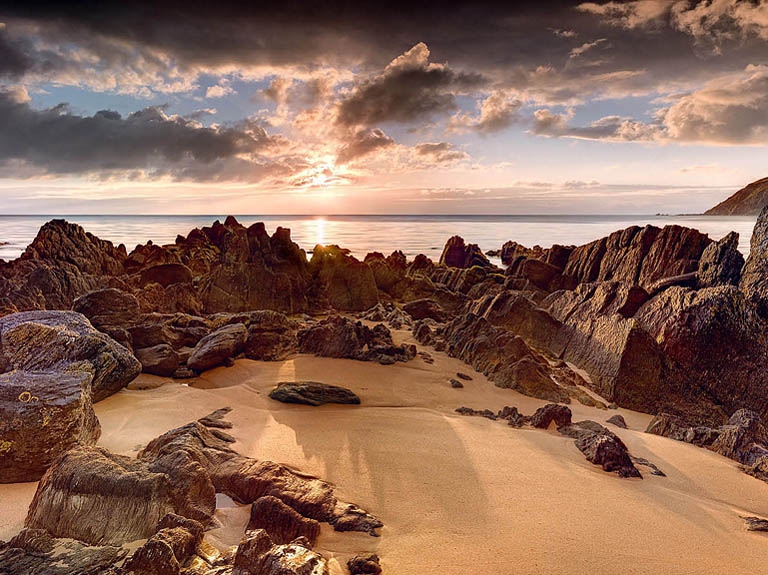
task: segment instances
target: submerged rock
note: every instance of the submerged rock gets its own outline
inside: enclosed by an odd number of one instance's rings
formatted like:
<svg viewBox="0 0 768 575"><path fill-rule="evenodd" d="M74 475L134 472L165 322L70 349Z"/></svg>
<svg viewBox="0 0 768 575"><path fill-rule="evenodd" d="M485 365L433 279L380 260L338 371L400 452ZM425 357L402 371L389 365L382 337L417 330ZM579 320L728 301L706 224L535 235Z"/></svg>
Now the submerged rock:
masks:
<svg viewBox="0 0 768 575"><path fill-rule="evenodd" d="M316 406L328 403L347 404L360 404L360 398L350 390L342 387L311 381L300 381L298 382L281 382L270 392L269 397L275 400L285 403L295 403Z"/></svg>

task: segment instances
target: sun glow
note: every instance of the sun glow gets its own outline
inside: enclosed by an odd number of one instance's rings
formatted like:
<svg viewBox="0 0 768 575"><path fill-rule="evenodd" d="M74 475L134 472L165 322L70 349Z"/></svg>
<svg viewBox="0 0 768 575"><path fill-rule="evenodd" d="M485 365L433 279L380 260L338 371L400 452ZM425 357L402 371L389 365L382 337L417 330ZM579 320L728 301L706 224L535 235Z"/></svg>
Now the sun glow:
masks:
<svg viewBox="0 0 768 575"><path fill-rule="evenodd" d="M325 245L325 241L326 221L324 218L316 218L315 221L316 225L315 234L315 244Z"/></svg>

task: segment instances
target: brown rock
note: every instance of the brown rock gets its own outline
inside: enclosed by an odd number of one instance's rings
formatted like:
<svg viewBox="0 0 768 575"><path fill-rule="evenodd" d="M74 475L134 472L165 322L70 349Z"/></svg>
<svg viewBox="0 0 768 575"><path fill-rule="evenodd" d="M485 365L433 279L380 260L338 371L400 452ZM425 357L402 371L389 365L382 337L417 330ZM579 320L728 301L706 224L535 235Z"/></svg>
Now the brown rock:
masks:
<svg viewBox="0 0 768 575"><path fill-rule="evenodd" d="M357 555L348 560L347 566L351 575L379 575L382 571L378 555L374 554L363 554L361 555Z"/></svg>
<svg viewBox="0 0 768 575"><path fill-rule="evenodd" d="M180 365L180 358L178 353L168 344L160 344L149 348L143 348L135 350L135 355L141 363L143 372L160 376L169 377L173 375Z"/></svg>
<svg viewBox="0 0 768 575"><path fill-rule="evenodd" d="M640 473L633 464L628 451L621 439L606 428L592 421L582 421L559 429L561 433L575 439L577 447L592 464L599 465L607 472L615 472L621 477L635 477L642 478Z"/></svg>
<svg viewBox="0 0 768 575"><path fill-rule="evenodd" d="M193 351L187 362L188 367L196 371L201 372L223 364L228 359L233 358L241 352L244 348L248 333L246 327L242 324L235 324L222 327L201 339Z"/></svg>
<svg viewBox="0 0 768 575"><path fill-rule="evenodd" d="M699 262L698 275L699 282L698 287L716 287L722 285L739 285L742 269L745 263L744 257L739 250L739 233L731 232L720 240L709 245L704 251Z"/></svg>
<svg viewBox="0 0 768 575"><path fill-rule="evenodd" d="M442 252L439 263L449 267L462 268L470 268L475 266L484 267L492 267L487 258L476 244L465 244L464 239L459 236L453 236L446 243Z"/></svg>
<svg viewBox="0 0 768 575"><path fill-rule="evenodd" d="M140 314L139 304L135 296L115 288L107 288L88 293L76 299L73 303L72 309L88 318L93 326L99 329L105 326L125 327L133 325L136 321Z"/></svg>
<svg viewBox="0 0 768 575"><path fill-rule="evenodd" d="M159 284L165 288L173 284L182 283L190 283L192 280L192 271L185 265L178 263L163 263L142 269L139 275L139 283L142 287L153 282Z"/></svg>
<svg viewBox="0 0 768 575"><path fill-rule="evenodd" d="M265 530L275 544L281 544L290 543L298 537L305 537L311 546L314 546L320 533L320 525L317 521L304 517L279 499L272 496L266 496L258 499L252 504L250 518L247 529L252 530L261 529Z"/></svg>
<svg viewBox="0 0 768 575"><path fill-rule="evenodd" d="M548 404L538 409L530 418L530 423L534 428L546 429L554 422L557 428L559 428L571 425L571 411L567 406L555 404Z"/></svg>
<svg viewBox="0 0 768 575"><path fill-rule="evenodd" d="M285 403L292 403L319 406L327 403L348 404L360 404L360 398L350 390L342 387L309 381L300 381L296 382L280 382L269 394L269 398Z"/></svg>
<svg viewBox="0 0 768 575"><path fill-rule="evenodd" d="M331 246L316 246L309 266L312 273L316 287L327 299L330 306L339 311L365 311L376 305L379 301L376 281L372 270L366 263L362 262L350 255L349 251L333 245Z"/></svg>

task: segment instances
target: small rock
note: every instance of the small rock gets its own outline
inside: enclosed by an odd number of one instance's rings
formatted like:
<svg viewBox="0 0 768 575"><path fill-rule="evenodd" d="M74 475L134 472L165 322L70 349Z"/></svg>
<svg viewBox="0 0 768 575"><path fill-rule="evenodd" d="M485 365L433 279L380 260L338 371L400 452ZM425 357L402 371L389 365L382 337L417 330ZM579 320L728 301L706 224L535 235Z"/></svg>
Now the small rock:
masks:
<svg viewBox="0 0 768 575"><path fill-rule="evenodd" d="M362 555L356 555L347 562L347 566L350 572L350 575L379 575L382 571L379 557L375 554L364 554Z"/></svg>
<svg viewBox="0 0 768 575"><path fill-rule="evenodd" d="M452 379L454 378L450 379L450 383L452 388L462 388L464 387L463 383L462 383L456 379Z"/></svg>
<svg viewBox="0 0 768 575"><path fill-rule="evenodd" d="M492 420L496 420L498 416L488 409L482 410L475 410L468 407L463 406L456 409L455 412L461 415L470 416L478 416L485 417Z"/></svg>
<svg viewBox="0 0 768 575"><path fill-rule="evenodd" d="M572 411L566 406L555 404L548 404L538 409L530 419L530 424L534 427L542 429L547 429L553 421L558 429L570 425L571 423Z"/></svg>
<svg viewBox="0 0 768 575"><path fill-rule="evenodd" d="M457 372L456 375L459 378L468 381L472 381L473 379L472 377L466 374L461 372Z"/></svg>
<svg viewBox="0 0 768 575"><path fill-rule="evenodd" d="M607 422L612 424L623 429L627 429L627 425L625 420L622 415L616 414L607 420Z"/></svg>
<svg viewBox="0 0 768 575"><path fill-rule="evenodd" d="M742 519L744 519L747 525L747 530L750 531L764 532L768 532L768 520L753 516L743 516Z"/></svg>

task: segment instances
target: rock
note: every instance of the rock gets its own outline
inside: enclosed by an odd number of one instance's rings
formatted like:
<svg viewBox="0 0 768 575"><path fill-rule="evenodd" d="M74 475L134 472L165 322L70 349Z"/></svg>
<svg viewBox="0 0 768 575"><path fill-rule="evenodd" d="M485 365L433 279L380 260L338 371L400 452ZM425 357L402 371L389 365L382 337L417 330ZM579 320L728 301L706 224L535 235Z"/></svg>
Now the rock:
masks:
<svg viewBox="0 0 768 575"><path fill-rule="evenodd" d="M342 316L331 316L298 332L299 349L300 353L310 353L323 357L345 358L366 361L377 361L383 364L389 364L399 361L408 361L414 358L417 352L414 345L394 345L390 331L381 323L371 328Z"/></svg>
<svg viewBox="0 0 768 575"><path fill-rule="evenodd" d="M281 382L270 392L269 397L275 400L285 403L295 403L316 406L328 403L349 404L360 404L360 398L350 390L342 387L309 381L299 381L297 382Z"/></svg>
<svg viewBox="0 0 768 575"><path fill-rule="evenodd" d="M378 555L370 553L372 554L368 554L356 555L347 561L347 566L351 575L369 575L367 574L377 575L382 572Z"/></svg>
<svg viewBox="0 0 768 575"><path fill-rule="evenodd" d="M201 339L194 349L187 362L187 366L195 371L202 372L222 364L228 359L233 358L243 351L248 333L246 327L242 324L235 324L222 327Z"/></svg>
<svg viewBox="0 0 768 575"><path fill-rule="evenodd" d="M623 429L627 429L627 425L625 420L622 415L618 414L611 416L607 421L607 423L610 423L618 427Z"/></svg>
<svg viewBox="0 0 768 575"><path fill-rule="evenodd" d="M314 546L320 533L320 525L317 521L304 517L280 500L272 496L266 496L258 499L252 504L249 523L246 530L264 529L275 544L288 544L299 537L304 537L309 542L310 546Z"/></svg>
<svg viewBox="0 0 768 575"><path fill-rule="evenodd" d="M558 429L561 433L575 439L576 446L592 464L599 465L607 472L615 472L621 477L643 477L633 464L628 451L621 439L604 427L592 421L582 421Z"/></svg>
<svg viewBox="0 0 768 575"><path fill-rule="evenodd" d="M419 320L429 318L439 322L444 322L447 318L445 311L438 303L430 299L419 299L407 303L403 305L403 310L414 320Z"/></svg>
<svg viewBox="0 0 768 575"><path fill-rule="evenodd" d="M746 409L740 409L731 416L726 424L719 429L719 434L716 440L711 444L710 449L724 456L746 465L754 464L759 458L768 456L768 432L759 415L753 411Z"/></svg>
<svg viewBox="0 0 768 575"><path fill-rule="evenodd" d="M750 241L750 252L742 271L739 288L756 308L760 316L764 318L768 317L768 208L763 208L758 217Z"/></svg>
<svg viewBox="0 0 768 575"><path fill-rule="evenodd" d="M376 529L382 526L381 522L354 505L342 503L334 495L331 486L323 481L300 474L273 462L256 460L238 455L229 445L235 440L218 429L201 423L210 420L221 420L228 410L224 409L214 413L203 419L170 431L150 442L139 454L139 460L155 465L162 464L162 468L169 472L179 467L178 460L200 466L210 477L215 507L215 493L223 493L244 504L252 503L261 497L269 495L276 497L305 517L328 522L338 530L349 528L376 535ZM174 479L173 484L182 482Z"/></svg>
<svg viewBox="0 0 768 575"><path fill-rule="evenodd" d="M464 386L462 382L456 379L452 378L449 380L452 388L463 388Z"/></svg>
<svg viewBox="0 0 768 575"><path fill-rule="evenodd" d="M100 426L93 409L90 392L93 371L89 364L82 362L54 372L37 372L14 371L0 375L0 483L13 483L39 480L54 460L63 453L79 445L94 445L100 435Z"/></svg>
<svg viewBox="0 0 768 575"><path fill-rule="evenodd" d="M456 375L459 379L462 379L466 381L472 381L473 379L472 377L468 375L461 372L457 372Z"/></svg>
<svg viewBox="0 0 768 575"><path fill-rule="evenodd" d="M325 295L331 307L339 311L365 311L376 305L379 300L376 282L373 272L369 266L350 255L349 251L342 249L337 246L316 246L309 267L313 275L314 282Z"/></svg>
<svg viewBox="0 0 768 575"><path fill-rule="evenodd" d="M248 333L244 350L246 357L253 360L279 361L298 351L297 326L296 322L288 319L285 315L278 312L264 310L250 313L247 319Z"/></svg>
<svg viewBox="0 0 768 575"><path fill-rule="evenodd" d="M721 424L724 415L745 407L764 414L768 407L768 373L765 367L768 363L768 342L763 322L741 292L731 285L696 290L674 287L663 292L645 304L634 317L642 328L654 338L667 363L656 392L659 399L656 410L646 407L646 411L666 411L684 414L689 418L713 427Z"/></svg>
<svg viewBox="0 0 768 575"><path fill-rule="evenodd" d="M768 531L768 520L753 516L743 516L742 518L745 522L747 527L747 531L765 532Z"/></svg>
<svg viewBox="0 0 768 575"><path fill-rule="evenodd" d="M660 279L650 284L646 289L648 294L652 298L659 293L671 287L676 287L674 286L696 288L699 284L698 272L691 272L689 273Z"/></svg>
<svg viewBox="0 0 768 575"><path fill-rule="evenodd" d="M139 284L143 287L151 283L156 283L166 288L173 284L182 283L191 283L193 275L191 270L186 266L180 263L163 263L142 269L139 275Z"/></svg>
<svg viewBox="0 0 768 575"><path fill-rule="evenodd" d="M168 475L150 472L142 463L97 447L79 447L68 452L55 461L40 482L30 507L25 524L28 528L45 530L55 537L73 538L94 545L119 545L139 539L147 538L154 534L157 523L167 513L176 509Z"/></svg>
<svg viewBox="0 0 768 575"><path fill-rule="evenodd" d="M574 249L569 257L562 275L570 277L580 283L600 281L617 281L645 287L662 278L676 276L696 271L704 249L711 243L710 239L696 230L675 225L666 226L661 229L650 225L643 228L633 226L613 233L608 236Z"/></svg>
<svg viewBox="0 0 768 575"><path fill-rule="evenodd" d="M471 268L475 266L484 267L492 267L487 258L476 244L471 244L465 245L464 239L459 236L453 236L446 243L440 258L439 263L449 267L462 268Z"/></svg>
<svg viewBox="0 0 768 575"><path fill-rule="evenodd" d="M468 416L479 416L484 417L491 420L495 420L499 417L492 411L488 409L482 410L477 410L464 406L455 409L455 412L461 415Z"/></svg>
<svg viewBox="0 0 768 575"><path fill-rule="evenodd" d="M567 406L555 404L548 404L538 409L530 419L530 423L534 428L547 429L554 422L557 428L559 428L571 425L571 411Z"/></svg>
<svg viewBox="0 0 768 575"><path fill-rule="evenodd" d="M73 311L80 313L89 319L92 325L98 329L107 326L123 327L133 325L141 314L138 301L134 295L115 288L107 288L85 294L74 301L72 307Z"/></svg>
<svg viewBox="0 0 768 575"><path fill-rule="evenodd" d="M233 575L328 575L328 569L326 561L321 555L311 550L306 543L300 540L284 545L272 545L268 535L261 530L248 531L238 547L234 562Z"/></svg>
<svg viewBox="0 0 768 575"><path fill-rule="evenodd" d="M0 548L0 575L118 575L113 569L114 565L119 564L128 552L118 546L89 546L79 541L68 539L59 539L52 537L46 530L25 528L6 545L5 549Z"/></svg>
<svg viewBox="0 0 768 575"><path fill-rule="evenodd" d="M625 284L606 282L594 284L582 284L572 291L554 293L543 304L555 319L561 322L563 327L558 331L555 349L563 359L586 371L590 377L590 387L601 396L620 406L647 412L656 410L659 400L663 395L660 390L665 364L664 355L656 340L634 317L647 296L644 290Z"/></svg>
<svg viewBox="0 0 768 575"><path fill-rule="evenodd" d="M8 315L0 319L0 367L3 371L16 370L34 372L55 372L65 370L68 365L86 360L93 368L93 378L91 383L92 401L97 402L122 389L141 372L141 364L127 349L113 341L110 337L95 330L84 316L76 312L53 311L31 311Z"/></svg>
<svg viewBox="0 0 768 575"><path fill-rule="evenodd" d="M695 426L686 422L680 417L673 414L663 413L658 413L649 424L645 432L658 435L704 447L711 445L719 435L719 430L704 426Z"/></svg>
<svg viewBox="0 0 768 575"><path fill-rule="evenodd" d="M521 257L544 260L546 257L546 250L545 250L539 246L534 246L534 248L529 248L513 241L508 241L503 244L500 254L501 259L503 264L507 266L511 265L516 259Z"/></svg>
<svg viewBox="0 0 768 575"><path fill-rule="evenodd" d="M555 382L554 382L545 366L531 357L525 357L510 365L499 370L493 380L498 387L513 389L525 395L551 401L570 403L570 397L567 391Z"/></svg>
<svg viewBox="0 0 768 575"><path fill-rule="evenodd" d="M128 575L174 575L179 573L181 567L188 563L195 555L203 539L203 525L195 521L170 513L160 520L155 533L145 544L138 548L126 562L124 568Z"/></svg>
<svg viewBox="0 0 768 575"><path fill-rule="evenodd" d="M169 344L160 344L149 348L143 348L135 350L135 355L141 363L143 372L160 376L168 377L172 376L180 366L180 360L179 355Z"/></svg>
<svg viewBox="0 0 768 575"><path fill-rule="evenodd" d="M716 287L722 285L739 285L741 275L745 262L744 257L739 250L739 233L731 232L719 241L713 243L706 247L699 262L698 275L698 287L702 288L709 287Z"/></svg>

